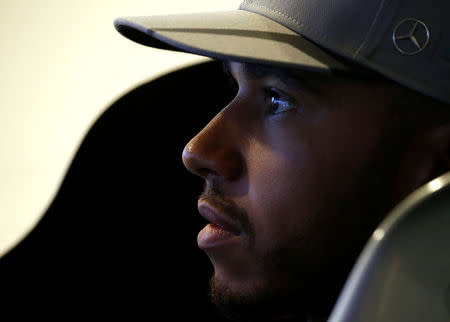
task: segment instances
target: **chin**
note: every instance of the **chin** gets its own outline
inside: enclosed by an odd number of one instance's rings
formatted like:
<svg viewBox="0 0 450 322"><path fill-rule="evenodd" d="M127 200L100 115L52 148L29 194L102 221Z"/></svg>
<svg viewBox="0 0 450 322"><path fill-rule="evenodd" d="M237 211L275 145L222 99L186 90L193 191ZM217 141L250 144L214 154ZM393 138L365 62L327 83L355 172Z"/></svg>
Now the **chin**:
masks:
<svg viewBox="0 0 450 322"><path fill-rule="evenodd" d="M229 287L215 275L210 280L210 292L211 300L223 316L232 321L250 322L255 321L261 322L266 321L296 321L298 322L307 321L307 316L303 306L304 300L297 295L291 294L287 295L282 293L278 294L270 290L256 288L249 291L243 292L243 290L234 290Z"/></svg>

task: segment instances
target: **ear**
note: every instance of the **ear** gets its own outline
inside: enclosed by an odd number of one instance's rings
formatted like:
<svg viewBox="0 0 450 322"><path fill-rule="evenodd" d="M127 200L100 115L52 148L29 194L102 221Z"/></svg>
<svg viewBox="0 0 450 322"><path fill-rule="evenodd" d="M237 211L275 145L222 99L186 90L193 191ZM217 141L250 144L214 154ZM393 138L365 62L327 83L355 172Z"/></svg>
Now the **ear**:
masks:
<svg viewBox="0 0 450 322"><path fill-rule="evenodd" d="M427 181L429 181L449 171L450 171L450 122L440 126L432 131L430 139L430 145L433 149L435 157L434 160L435 162L433 170L430 175Z"/></svg>
<svg viewBox="0 0 450 322"><path fill-rule="evenodd" d="M394 187L392 198L395 204L400 201L415 190L435 178L450 170L450 122L445 124L430 128L424 129L415 134L409 141L402 156L398 165L397 173L394 180L393 189Z"/></svg>

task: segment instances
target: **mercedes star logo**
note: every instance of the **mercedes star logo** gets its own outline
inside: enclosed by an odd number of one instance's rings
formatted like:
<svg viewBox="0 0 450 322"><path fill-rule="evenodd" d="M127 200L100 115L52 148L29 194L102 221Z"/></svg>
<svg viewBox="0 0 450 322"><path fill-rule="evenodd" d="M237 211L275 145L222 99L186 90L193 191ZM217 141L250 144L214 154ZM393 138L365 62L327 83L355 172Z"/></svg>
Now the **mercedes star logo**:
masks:
<svg viewBox="0 0 450 322"><path fill-rule="evenodd" d="M430 38L430 34L429 30L426 25L422 22L416 19L412 18L408 18L401 21L397 24L394 30L393 35L393 42L396 49L401 53L407 55L414 55L419 53L424 50L428 43Z"/></svg>

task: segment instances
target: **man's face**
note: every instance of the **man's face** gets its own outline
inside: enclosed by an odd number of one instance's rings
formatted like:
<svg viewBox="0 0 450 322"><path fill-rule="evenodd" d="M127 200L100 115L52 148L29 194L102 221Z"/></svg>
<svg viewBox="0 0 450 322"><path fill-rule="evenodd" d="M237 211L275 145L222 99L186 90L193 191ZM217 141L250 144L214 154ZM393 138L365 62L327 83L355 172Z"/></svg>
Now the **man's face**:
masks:
<svg viewBox="0 0 450 322"><path fill-rule="evenodd" d="M189 170L205 179L207 187L199 199L199 212L211 222L198 235L198 245L209 256L215 271L212 281L214 301L224 310L240 312L242 306L253 314L276 314L280 312L302 310L305 305L312 311L321 311L323 306L330 308L357 256L388 208L390 179L395 167L395 159L390 153L392 145L387 137L390 102L384 83L373 81L359 81L311 72L290 71L239 63L230 63L230 70L239 87L236 97L196 136L187 144L183 153L183 161Z"/></svg>

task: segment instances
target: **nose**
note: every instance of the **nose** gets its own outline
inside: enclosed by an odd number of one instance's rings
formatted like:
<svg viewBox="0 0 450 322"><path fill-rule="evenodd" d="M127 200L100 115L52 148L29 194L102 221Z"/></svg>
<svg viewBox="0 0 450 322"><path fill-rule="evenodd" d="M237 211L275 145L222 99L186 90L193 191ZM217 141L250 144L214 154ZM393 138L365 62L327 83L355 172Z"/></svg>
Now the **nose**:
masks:
<svg viewBox="0 0 450 322"><path fill-rule="evenodd" d="M242 174L244 161L239 142L243 142L239 134L238 123L231 120L225 109L215 116L205 128L196 135L185 147L182 155L183 163L188 170L195 174L206 178L211 175L217 176L227 180L235 180Z"/></svg>

